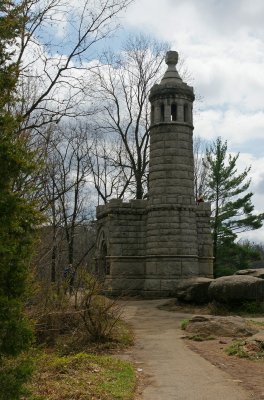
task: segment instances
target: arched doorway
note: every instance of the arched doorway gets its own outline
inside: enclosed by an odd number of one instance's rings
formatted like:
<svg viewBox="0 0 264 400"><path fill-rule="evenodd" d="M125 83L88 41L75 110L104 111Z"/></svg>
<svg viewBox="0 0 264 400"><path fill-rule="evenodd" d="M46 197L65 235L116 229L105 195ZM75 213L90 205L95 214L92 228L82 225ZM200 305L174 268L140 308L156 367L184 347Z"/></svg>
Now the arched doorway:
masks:
<svg viewBox="0 0 264 400"><path fill-rule="evenodd" d="M107 246L105 241L103 241L101 245L100 255L101 263L101 269L102 271L101 276L105 276L110 274L110 264L107 258L108 253L107 250Z"/></svg>
<svg viewBox="0 0 264 400"><path fill-rule="evenodd" d="M99 239L97 243L98 243L97 248L98 249L97 264L96 272L100 280L104 280L106 276L110 274L110 263L108 257L108 249L105 232L101 231L98 238Z"/></svg>

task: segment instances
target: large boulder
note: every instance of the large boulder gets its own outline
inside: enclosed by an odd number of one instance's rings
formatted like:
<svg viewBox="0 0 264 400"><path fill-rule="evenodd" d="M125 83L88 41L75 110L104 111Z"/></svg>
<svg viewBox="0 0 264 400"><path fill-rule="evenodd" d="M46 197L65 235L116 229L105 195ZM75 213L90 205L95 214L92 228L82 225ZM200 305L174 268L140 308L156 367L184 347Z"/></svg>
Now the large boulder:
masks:
<svg viewBox="0 0 264 400"><path fill-rule="evenodd" d="M236 271L234 275L252 276L262 279L264 279L264 268L260 268L258 269L248 269L240 270Z"/></svg>
<svg viewBox="0 0 264 400"><path fill-rule="evenodd" d="M176 292L176 296L178 300L185 302L200 304L208 303L209 301L208 290L209 286L213 280L209 278L197 277L198 278L193 278L182 280L177 287Z"/></svg>
<svg viewBox="0 0 264 400"><path fill-rule="evenodd" d="M226 276L215 279L210 285L208 291L210 299L222 303L237 303L243 301L264 301L264 280L252 276L246 275L233 275L231 276Z"/></svg>
<svg viewBox="0 0 264 400"><path fill-rule="evenodd" d="M189 320L185 330L189 333L196 334L194 335L208 336L213 335L211 336L238 337L243 337L250 336L257 332L257 330L251 327L246 320L240 317L236 316L225 316L227 317L219 316L211 316L203 315L201 316L195 316Z"/></svg>

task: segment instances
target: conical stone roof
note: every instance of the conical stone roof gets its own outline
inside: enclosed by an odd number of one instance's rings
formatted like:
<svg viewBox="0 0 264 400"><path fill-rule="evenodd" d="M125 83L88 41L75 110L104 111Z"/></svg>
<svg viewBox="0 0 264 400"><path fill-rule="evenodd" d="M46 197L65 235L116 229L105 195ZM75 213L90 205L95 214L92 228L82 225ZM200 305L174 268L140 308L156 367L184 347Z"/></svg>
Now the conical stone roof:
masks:
<svg viewBox="0 0 264 400"><path fill-rule="evenodd" d="M161 84L155 84L152 88L150 92L149 100L152 101L159 97L164 97L173 95L177 95L182 96L186 98L191 101L195 100L194 99L193 87L187 85L181 78L176 68L176 65L178 61L178 53L175 51L168 51L166 55L165 61L168 66L167 70L164 75L160 83Z"/></svg>

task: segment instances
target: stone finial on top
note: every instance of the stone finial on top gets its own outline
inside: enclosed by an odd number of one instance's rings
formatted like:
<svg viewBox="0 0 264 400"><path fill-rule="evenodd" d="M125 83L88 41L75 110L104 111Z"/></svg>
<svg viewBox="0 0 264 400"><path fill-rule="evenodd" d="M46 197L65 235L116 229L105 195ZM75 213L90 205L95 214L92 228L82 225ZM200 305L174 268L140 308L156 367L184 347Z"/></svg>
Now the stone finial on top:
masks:
<svg viewBox="0 0 264 400"><path fill-rule="evenodd" d="M178 62L178 52L176 51L168 51L166 54L165 61L167 65L173 65L175 66Z"/></svg>
<svg viewBox="0 0 264 400"><path fill-rule="evenodd" d="M176 65L178 61L178 53L175 51L168 51L166 54L166 56L165 61L168 66L168 68L164 76L161 81L161 84L164 84L172 82L182 82L182 81L176 69Z"/></svg>

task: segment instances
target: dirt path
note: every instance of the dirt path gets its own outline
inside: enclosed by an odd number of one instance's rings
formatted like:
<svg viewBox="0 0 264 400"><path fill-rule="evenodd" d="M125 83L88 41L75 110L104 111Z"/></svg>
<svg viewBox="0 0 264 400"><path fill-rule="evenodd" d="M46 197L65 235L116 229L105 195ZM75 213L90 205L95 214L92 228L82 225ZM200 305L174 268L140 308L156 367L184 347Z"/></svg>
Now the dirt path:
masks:
<svg viewBox="0 0 264 400"><path fill-rule="evenodd" d="M124 302L125 309L124 314L125 319L133 326L136 336L136 345L125 355L138 365L138 373L148 377L146 386L142 388L142 392L139 399L146 400L249 400L254 398L253 394L243 389L235 379L225 372L219 369L188 348L182 339L183 333L180 329L180 321L191 316L189 315L158 310L157 305L163 304L164 300L141 300Z"/></svg>

